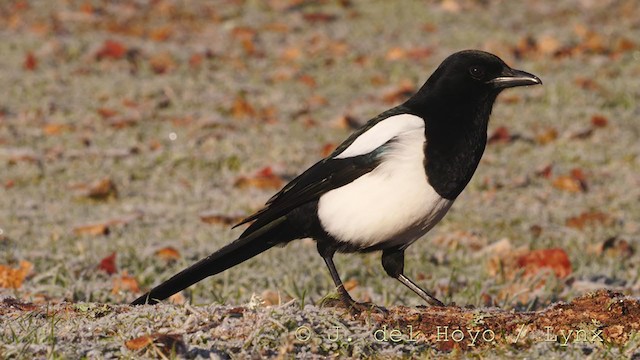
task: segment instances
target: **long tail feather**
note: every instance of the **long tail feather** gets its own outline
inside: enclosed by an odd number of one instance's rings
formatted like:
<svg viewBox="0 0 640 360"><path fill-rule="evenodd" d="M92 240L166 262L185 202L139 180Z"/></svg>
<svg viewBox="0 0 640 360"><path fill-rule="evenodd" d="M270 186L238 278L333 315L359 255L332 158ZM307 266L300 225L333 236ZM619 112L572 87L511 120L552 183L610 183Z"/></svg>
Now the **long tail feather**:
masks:
<svg viewBox="0 0 640 360"><path fill-rule="evenodd" d="M271 248L279 243L278 239L271 239L274 229L284 221L286 217L282 217L245 236L245 234L236 240L182 271L138 298L131 303L131 305L155 304L188 287L200 281L205 278L222 272L255 256Z"/></svg>

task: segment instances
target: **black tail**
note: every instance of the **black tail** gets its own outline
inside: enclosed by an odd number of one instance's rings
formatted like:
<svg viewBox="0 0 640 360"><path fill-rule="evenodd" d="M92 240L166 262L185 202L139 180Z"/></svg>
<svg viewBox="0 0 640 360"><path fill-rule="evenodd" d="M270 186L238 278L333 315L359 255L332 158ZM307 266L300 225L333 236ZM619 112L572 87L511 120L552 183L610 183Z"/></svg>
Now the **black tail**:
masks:
<svg viewBox="0 0 640 360"><path fill-rule="evenodd" d="M275 239L277 231L273 231L287 218L282 217L245 236L245 234L238 239L182 271L135 300L130 305L155 304L188 287L198 282L207 277L220 273L261 253L280 243L283 239Z"/></svg>

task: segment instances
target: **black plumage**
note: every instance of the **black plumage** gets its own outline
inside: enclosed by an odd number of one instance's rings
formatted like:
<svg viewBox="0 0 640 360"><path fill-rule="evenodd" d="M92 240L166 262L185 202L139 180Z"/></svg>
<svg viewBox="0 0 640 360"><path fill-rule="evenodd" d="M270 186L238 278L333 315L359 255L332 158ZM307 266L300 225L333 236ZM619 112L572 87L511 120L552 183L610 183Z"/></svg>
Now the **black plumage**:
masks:
<svg viewBox="0 0 640 360"><path fill-rule="evenodd" d="M176 275L137 299L132 304L155 303L209 276L219 273L277 245L281 245L297 239L310 237L317 241L317 247L327 266L343 301L352 308L360 307L344 288L332 259L335 252L360 252L382 250L382 265L388 275L400 281L432 305L443 305L434 296L403 275L405 249L437 223L446 213L452 203L469 182L478 165L486 145L488 123L494 101L502 90L509 87L542 84L536 76L509 67L495 55L475 50L468 50L453 54L444 61L415 95L404 103L380 114L354 133L329 156L314 165L293 180L267 202L264 208L236 225L251 223L238 239ZM382 209L392 215L405 205L422 213L417 214L416 221L391 216L373 224L394 235L375 237L376 241L367 241L344 234L329 225L342 224L340 215L321 211L327 201L333 201L331 209L349 208L369 195L379 197L398 208ZM350 213L355 219L344 223L357 233L367 231L368 209ZM430 196L423 201L397 189L396 183ZM345 190L344 200L326 197L334 192ZM410 188L422 184L430 189L425 193L422 188ZM379 189L380 184L389 188ZM416 159L422 160L414 166Z"/></svg>

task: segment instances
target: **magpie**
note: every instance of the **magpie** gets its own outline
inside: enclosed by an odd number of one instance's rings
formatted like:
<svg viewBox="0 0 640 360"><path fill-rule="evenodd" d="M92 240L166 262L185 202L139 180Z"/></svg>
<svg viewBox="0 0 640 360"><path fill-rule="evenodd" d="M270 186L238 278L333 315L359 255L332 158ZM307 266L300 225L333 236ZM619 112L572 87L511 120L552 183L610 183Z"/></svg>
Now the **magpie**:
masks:
<svg viewBox="0 0 640 360"><path fill-rule="evenodd" d="M327 157L316 163L286 185L268 201L263 208L234 226L251 223L239 238L179 273L133 301L132 305L157 303L203 279L231 268L277 245L283 246L296 239L311 238L316 241L318 254L323 258L342 301L347 307L361 309L365 304L355 302L344 287L333 261L335 252L348 253L382 251L382 265L387 274L409 288L432 306L445 306L435 296L404 275L404 253L408 246L431 230L445 215L472 177L480 161L487 142L487 128L493 105L500 92L507 88L543 84L537 76L508 66L498 56L478 50L463 50L447 57L416 93L404 103L378 115L352 134Z"/></svg>

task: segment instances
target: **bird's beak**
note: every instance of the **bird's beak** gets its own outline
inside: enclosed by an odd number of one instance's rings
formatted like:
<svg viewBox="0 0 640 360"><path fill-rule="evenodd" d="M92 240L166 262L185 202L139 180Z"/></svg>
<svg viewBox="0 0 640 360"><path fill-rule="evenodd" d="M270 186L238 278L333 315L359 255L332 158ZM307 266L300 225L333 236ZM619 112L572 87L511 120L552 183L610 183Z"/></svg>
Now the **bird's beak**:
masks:
<svg viewBox="0 0 640 360"><path fill-rule="evenodd" d="M500 76L486 82L497 89L503 89L512 87L533 85L542 84L542 81L536 76L527 72L506 67L500 75Z"/></svg>

